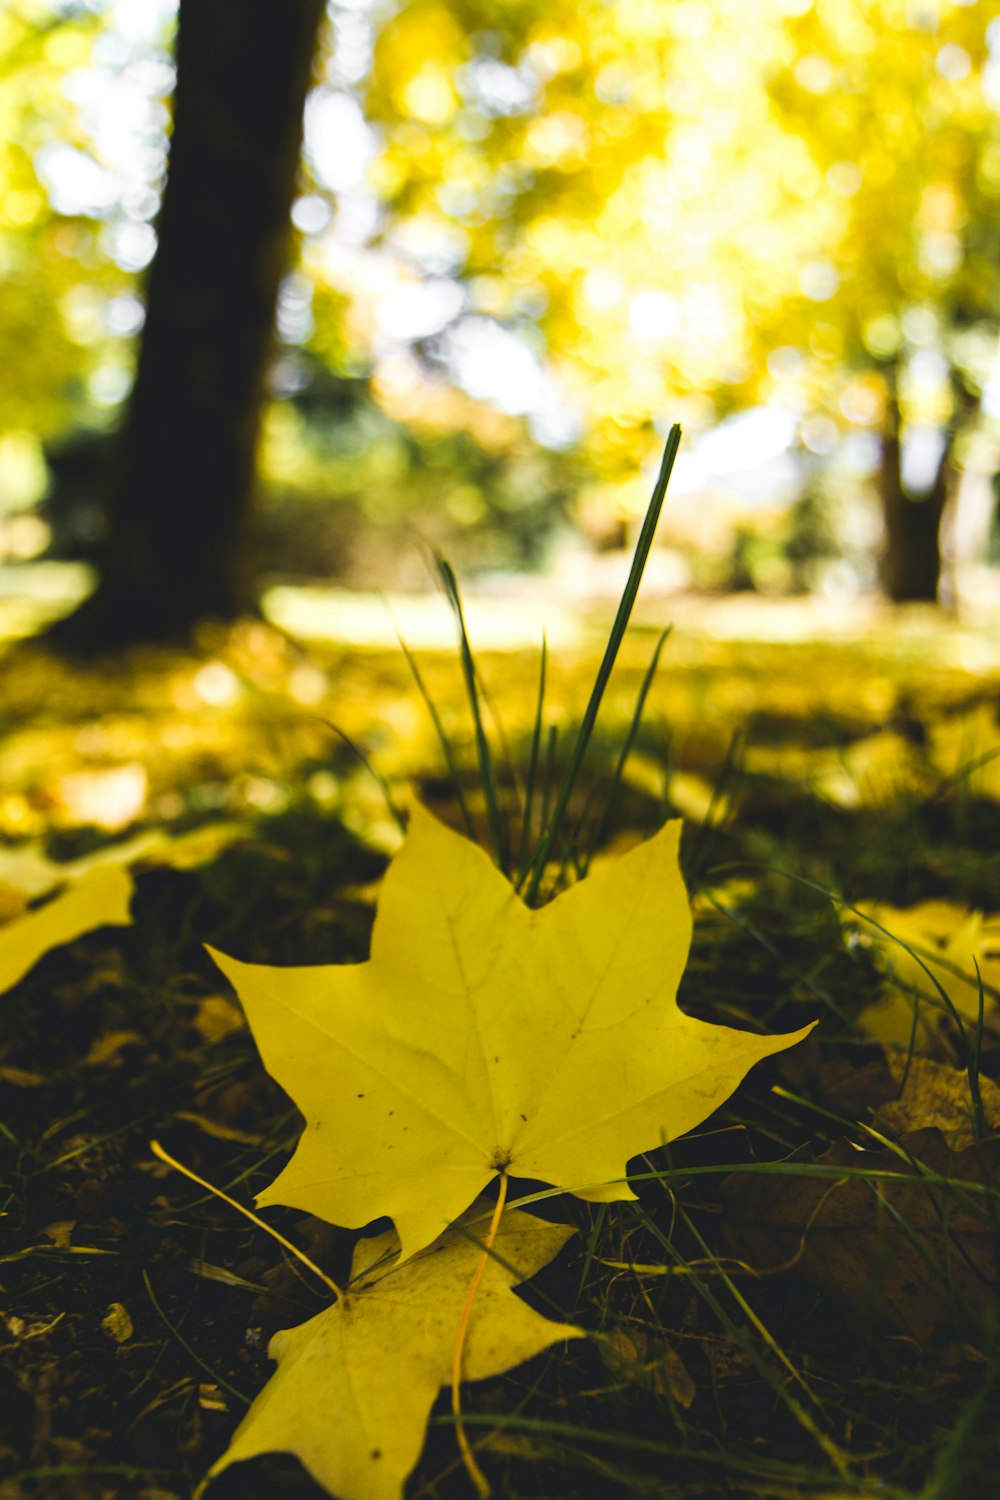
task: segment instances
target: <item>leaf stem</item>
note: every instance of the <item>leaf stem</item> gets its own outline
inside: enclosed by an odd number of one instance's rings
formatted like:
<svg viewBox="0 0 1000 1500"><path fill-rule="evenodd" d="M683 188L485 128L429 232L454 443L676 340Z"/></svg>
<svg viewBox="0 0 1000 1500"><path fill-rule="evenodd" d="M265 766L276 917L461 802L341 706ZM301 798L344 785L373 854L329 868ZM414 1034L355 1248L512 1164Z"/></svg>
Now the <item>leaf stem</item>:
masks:
<svg viewBox="0 0 1000 1500"><path fill-rule="evenodd" d="M149 1142L149 1147L155 1156L181 1173L243 1215L277 1241L330 1288L338 1299L342 1300L344 1295L340 1287L299 1248L250 1210L173 1158L156 1140Z"/></svg>
<svg viewBox="0 0 1000 1500"><path fill-rule="evenodd" d="M456 1425L456 1435L463 1463L480 1499L489 1500L491 1488L476 1461L464 1429L461 1407L462 1360L473 1306L499 1227L500 1221L506 1202L509 1179L504 1171L500 1175L499 1192L487 1235L470 1285L461 1317L453 1357L451 1379L452 1407Z"/></svg>

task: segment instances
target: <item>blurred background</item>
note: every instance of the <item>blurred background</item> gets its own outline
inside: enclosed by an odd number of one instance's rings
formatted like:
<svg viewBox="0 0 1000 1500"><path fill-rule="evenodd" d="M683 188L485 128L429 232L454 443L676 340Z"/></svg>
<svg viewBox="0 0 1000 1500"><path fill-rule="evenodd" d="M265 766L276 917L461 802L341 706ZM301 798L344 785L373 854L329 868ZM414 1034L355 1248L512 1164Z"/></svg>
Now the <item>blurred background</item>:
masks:
<svg viewBox="0 0 1000 1500"><path fill-rule="evenodd" d="M297 0L282 6L198 0L176 0L8 0L0 17L0 587L11 626L68 611L104 575L136 572L144 545L174 592L193 559L219 554L190 610L232 616L248 587L293 616L319 584L394 591L430 588L427 550L439 547L474 588L509 595L513 571L585 599L617 592L671 422L686 432L646 587L661 595L732 591L850 601L881 595L976 611L1000 597L1000 5L988 0L757 0L751 20L739 0L424 0ZM190 621L106 608L102 638L169 635ZM244 457L227 471L206 461L207 436ZM173 118L175 202L163 204ZM227 339L246 379L212 351Z"/></svg>

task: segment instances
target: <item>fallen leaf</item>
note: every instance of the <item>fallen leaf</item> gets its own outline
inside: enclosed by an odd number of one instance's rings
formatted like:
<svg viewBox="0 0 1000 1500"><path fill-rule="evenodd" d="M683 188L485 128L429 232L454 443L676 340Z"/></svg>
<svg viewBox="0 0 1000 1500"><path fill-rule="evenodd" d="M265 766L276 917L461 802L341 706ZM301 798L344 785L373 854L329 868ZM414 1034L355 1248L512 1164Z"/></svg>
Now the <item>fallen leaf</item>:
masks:
<svg viewBox="0 0 1000 1500"><path fill-rule="evenodd" d="M714 784L696 773L674 769L669 780L670 805L690 821L713 827L720 826L727 821L732 811L732 798L729 791Z"/></svg>
<svg viewBox="0 0 1000 1500"><path fill-rule="evenodd" d="M995 1185L1000 1179L1000 1137L954 1152L936 1128L908 1132L900 1144L923 1169L955 1183L947 1189L921 1181L918 1170L892 1150L861 1150L841 1139L815 1160L823 1166L871 1172L870 1178L732 1174L723 1183L725 1234L731 1250L763 1275L787 1267L809 1282L844 1299L860 1324L889 1323L925 1347L940 1329L954 1329L958 1316L971 1328L984 1299L993 1297L998 1275L994 1255L995 1230L984 1194L961 1187L962 1182Z"/></svg>
<svg viewBox="0 0 1000 1500"><path fill-rule="evenodd" d="M0 926L22 916L28 907L28 899L22 891L15 887L0 880Z"/></svg>
<svg viewBox="0 0 1000 1500"><path fill-rule="evenodd" d="M48 859L44 854L41 841L30 842L0 849L0 889L6 898L8 892L18 892L30 900L43 896L67 879L66 867Z"/></svg>
<svg viewBox="0 0 1000 1500"><path fill-rule="evenodd" d="M887 806L905 797L919 793L925 785L926 775L916 747L907 739L893 731L881 731L847 745L830 756L830 763L817 769L811 783L818 795L838 806L849 809Z"/></svg>
<svg viewBox="0 0 1000 1500"><path fill-rule="evenodd" d="M208 863L232 844L247 837L251 830L247 822L233 819L215 821L180 834L153 831L148 837L148 841L140 856L144 863L169 866L179 870L188 870Z"/></svg>
<svg viewBox="0 0 1000 1500"><path fill-rule="evenodd" d="M621 1324L603 1336L599 1346L606 1365L615 1376L650 1390L663 1399L671 1398L685 1410L689 1410L697 1394L697 1387L682 1359L660 1329Z"/></svg>
<svg viewBox="0 0 1000 1500"><path fill-rule="evenodd" d="M41 1233L59 1249L71 1249L71 1239L73 1230L78 1222L74 1219L55 1221L42 1228Z"/></svg>
<svg viewBox="0 0 1000 1500"><path fill-rule="evenodd" d="M33 1087L41 1085L47 1081L45 1075L35 1072L11 1066L0 1066L0 1081L8 1083L17 1087Z"/></svg>
<svg viewBox="0 0 1000 1500"><path fill-rule="evenodd" d="M123 1029L109 1032L96 1039L86 1056L82 1060L83 1066L95 1066L120 1062L120 1052L128 1046L144 1045L145 1040L141 1034L133 1030Z"/></svg>
<svg viewBox="0 0 1000 1500"><path fill-rule="evenodd" d="M86 931L100 926L125 924L130 920L129 905L132 893L132 880L126 872L113 866L94 870L44 906L0 927L0 993L9 989L21 979L47 950L71 941Z"/></svg>
<svg viewBox="0 0 1000 1500"><path fill-rule="evenodd" d="M392 1231L360 1242L355 1251L351 1282L342 1300L295 1328L280 1331L270 1340L269 1353L279 1366L236 1431L230 1446L210 1469L206 1482L234 1463L274 1450L295 1453L315 1480L342 1500L400 1500L405 1480L419 1458L431 1409L441 1387L449 1383L461 1312L487 1230L491 1207L480 1202L447 1234L401 1266L395 1258L400 1243ZM545 1319L510 1291L551 1261L574 1231L515 1210L504 1214L473 1305L463 1357L463 1380L481 1380L504 1372L558 1341L585 1336L577 1328Z"/></svg>
<svg viewBox="0 0 1000 1500"><path fill-rule="evenodd" d="M44 1337L66 1317L66 1312L63 1310L50 1319L37 1319L28 1321L15 1315L4 1315L3 1319L9 1331L15 1339L24 1340Z"/></svg>
<svg viewBox="0 0 1000 1500"><path fill-rule="evenodd" d="M903 1053L889 1049L886 1055L887 1066L902 1089L898 1098L882 1103L875 1114L875 1122L884 1129L888 1126L897 1136L929 1126L939 1128L953 1151L973 1145L976 1139L973 1105L967 1072L929 1058L914 1056L909 1058ZM982 1075L979 1084L986 1126L991 1133L1000 1134L1000 1085Z"/></svg>
<svg viewBox="0 0 1000 1500"><path fill-rule="evenodd" d="M864 1030L880 1041L908 1045L913 1030L914 992L928 1003L920 1003L915 1036L917 1046L932 1047L938 1030L948 1017L931 975L938 981L959 1013L973 1025L978 1019L979 993L976 964L985 987L1000 991L1000 917L964 908L948 901L933 900L902 909L883 904L857 903L857 913L844 911L844 927L862 937L887 980L884 996L862 1012L859 1021ZM987 1017L996 1010L996 1002L988 994L984 995ZM878 923L885 933L863 917Z"/></svg>
<svg viewBox="0 0 1000 1500"><path fill-rule="evenodd" d="M105 1335L118 1344L122 1344L128 1341L133 1335L134 1330L132 1321L127 1309L122 1303L113 1302L108 1305L106 1314L101 1323L101 1328Z"/></svg>
<svg viewBox="0 0 1000 1500"><path fill-rule="evenodd" d="M888 1057L896 1050L870 1042L845 1049L833 1057L822 1058L813 1075L797 1091L801 1093L810 1092L818 1104L840 1116L855 1120L864 1120L881 1105L899 1096L899 1078L890 1071Z"/></svg>
<svg viewBox="0 0 1000 1500"><path fill-rule="evenodd" d="M47 857L41 839L0 850L0 922L20 913L26 901L35 900L65 885L72 885L100 868L152 864L186 870L208 862L229 845L248 834L251 825L243 821L230 819L215 821L178 835L161 828L147 829L128 839L106 844L90 853L73 860L58 862Z"/></svg>
<svg viewBox="0 0 1000 1500"><path fill-rule="evenodd" d="M721 1105L756 1062L799 1041L812 1027L781 1036L760 1036L695 1020L678 1010L675 995L690 943L691 916L678 866L679 822L537 909L528 909L484 852L417 807L404 845L383 881L368 963L306 968L263 967L212 954L237 989L265 1066L297 1103L307 1122L292 1160L256 1202L294 1205L333 1223L357 1229L384 1214L394 1219L406 1258L436 1238L498 1173L541 1180L596 1202L635 1197L623 1179L629 1159L691 1129Z"/></svg>
<svg viewBox="0 0 1000 1500"><path fill-rule="evenodd" d="M225 996L214 995L206 997L199 1001L193 1024L204 1041L210 1044L220 1040L234 1031L244 1029L245 1022L240 1010Z"/></svg>

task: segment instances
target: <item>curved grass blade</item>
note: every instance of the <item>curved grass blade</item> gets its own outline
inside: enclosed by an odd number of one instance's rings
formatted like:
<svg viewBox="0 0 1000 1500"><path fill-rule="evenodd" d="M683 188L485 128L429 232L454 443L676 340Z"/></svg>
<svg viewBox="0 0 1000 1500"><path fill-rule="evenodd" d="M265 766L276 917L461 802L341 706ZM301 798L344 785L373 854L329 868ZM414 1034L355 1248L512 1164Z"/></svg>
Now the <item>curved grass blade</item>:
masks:
<svg viewBox="0 0 1000 1500"><path fill-rule="evenodd" d="M397 638L418 690L426 706L442 749L447 769L463 819L468 837L475 842L475 827L465 798L453 749L434 701L425 684L414 656L397 630Z"/></svg>
<svg viewBox="0 0 1000 1500"><path fill-rule="evenodd" d="M381 791L387 810L399 829L405 833L406 827L406 819L394 800L388 782L374 764L364 749L336 724L320 716L319 721L336 736L355 757L376 783Z"/></svg>
<svg viewBox="0 0 1000 1500"><path fill-rule="evenodd" d="M458 628L461 666L473 719L481 783L486 803L487 814L496 863L504 875L510 872L493 757L485 731L480 701L480 694L474 660L469 640L457 581L453 569L443 556L435 554L437 570Z"/></svg>
<svg viewBox="0 0 1000 1500"><path fill-rule="evenodd" d="M672 631L673 626L667 626L660 634L640 687L627 733L621 747L604 803L598 814L589 838L583 868L585 873L596 851L603 842L619 792L625 767L641 725L646 701L657 671L662 650ZM578 820L572 841L575 847L582 834L594 797L592 790Z"/></svg>
<svg viewBox="0 0 1000 1500"><path fill-rule="evenodd" d="M531 833L541 744L547 669L547 640L543 631L540 660L538 692L532 730L525 786L520 844L518 882L523 878L529 856Z"/></svg>

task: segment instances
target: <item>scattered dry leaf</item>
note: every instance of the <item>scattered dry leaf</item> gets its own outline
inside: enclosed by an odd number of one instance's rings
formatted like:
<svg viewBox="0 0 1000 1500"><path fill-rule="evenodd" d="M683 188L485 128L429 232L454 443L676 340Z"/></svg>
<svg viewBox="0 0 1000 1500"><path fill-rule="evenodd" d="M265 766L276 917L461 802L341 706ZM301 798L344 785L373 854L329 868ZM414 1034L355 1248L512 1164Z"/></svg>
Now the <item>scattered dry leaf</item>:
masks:
<svg viewBox="0 0 1000 1500"><path fill-rule="evenodd" d="M620 1324L601 1338L599 1347L607 1365L615 1376L648 1389L664 1399L671 1398L685 1410L690 1409L697 1393L697 1387L682 1359L661 1330L635 1325Z"/></svg>
<svg viewBox="0 0 1000 1500"><path fill-rule="evenodd" d="M957 1317L968 1320L996 1286L995 1234L982 1192L962 1188L960 1183L1000 1183L1000 1137L953 1152L938 1129L928 1128L909 1133L900 1144L924 1169L959 1184L949 1190L922 1182L917 1171L892 1150L860 1151L848 1141L838 1141L816 1160L826 1166L896 1174L893 1180L731 1174L723 1183L726 1236L732 1251L762 1274L793 1263L797 1274L846 1300L858 1321L889 1322L925 1346L939 1329L953 1327Z"/></svg>
<svg viewBox="0 0 1000 1500"><path fill-rule="evenodd" d="M0 1067L0 1080L17 1087L36 1087L46 1082L44 1075L28 1070L5 1065Z"/></svg>
<svg viewBox="0 0 1000 1500"><path fill-rule="evenodd" d="M112 1031L96 1039L83 1061L84 1065L97 1066L119 1061L122 1050L127 1046L144 1045L145 1040L140 1033L125 1029Z"/></svg>
<svg viewBox="0 0 1000 1500"><path fill-rule="evenodd" d="M126 1307L121 1302L111 1302L101 1323L101 1330L116 1343L123 1344L132 1338L134 1330L132 1321Z"/></svg>
<svg viewBox="0 0 1000 1500"><path fill-rule="evenodd" d="M127 873L115 867L95 869L38 910L33 910L0 928L0 993L9 989L21 979L48 950L71 941L90 929L106 925L121 925L130 921L129 908L132 892L132 881Z"/></svg>
<svg viewBox="0 0 1000 1500"><path fill-rule="evenodd" d="M972 1100L967 1072L932 1059L916 1056L907 1060L906 1053L887 1048L887 1066L902 1090L898 1098L880 1104L875 1117L876 1123L888 1128L897 1136L929 1126L938 1127L953 1151L971 1146L976 1139ZM986 1123L991 1133L1000 1134L1000 1087L989 1078L980 1077L979 1084Z"/></svg>
<svg viewBox="0 0 1000 1500"><path fill-rule="evenodd" d="M209 1044L216 1042L235 1031L244 1029L246 1023L240 1010L226 996L214 995L202 999L198 1004L193 1023L203 1040Z"/></svg>
<svg viewBox="0 0 1000 1500"><path fill-rule="evenodd" d="M930 726L931 755L941 774L962 784L969 795L1000 801L1000 727L995 703L982 703L967 711L935 719Z"/></svg>
<svg viewBox="0 0 1000 1500"><path fill-rule="evenodd" d="M70 1249L72 1232L76 1225L77 1221L73 1219L62 1221L54 1221L42 1228L41 1233L59 1249Z"/></svg>
<svg viewBox="0 0 1000 1500"><path fill-rule="evenodd" d="M908 1045L913 1027L914 993L923 998L919 1003L915 1042L923 1051L933 1048L937 1031L947 1018L938 992L927 970L936 978L960 1014L973 1025L978 1018L979 992L976 964L985 988L1000 991L1000 915L988 915L937 899L903 909L875 903L857 903L857 911L879 923L886 933L846 909L843 915L844 927L867 943L887 981L884 995L860 1014L860 1025L879 1041ZM996 1012L996 1000L985 994L985 1013L989 1021Z"/></svg>
<svg viewBox="0 0 1000 1500"><path fill-rule="evenodd" d="M174 1117L192 1124L204 1133L216 1139L252 1146L260 1145L262 1139L260 1133L246 1131L233 1126L229 1126L197 1112L188 1110L176 1110Z"/></svg>

